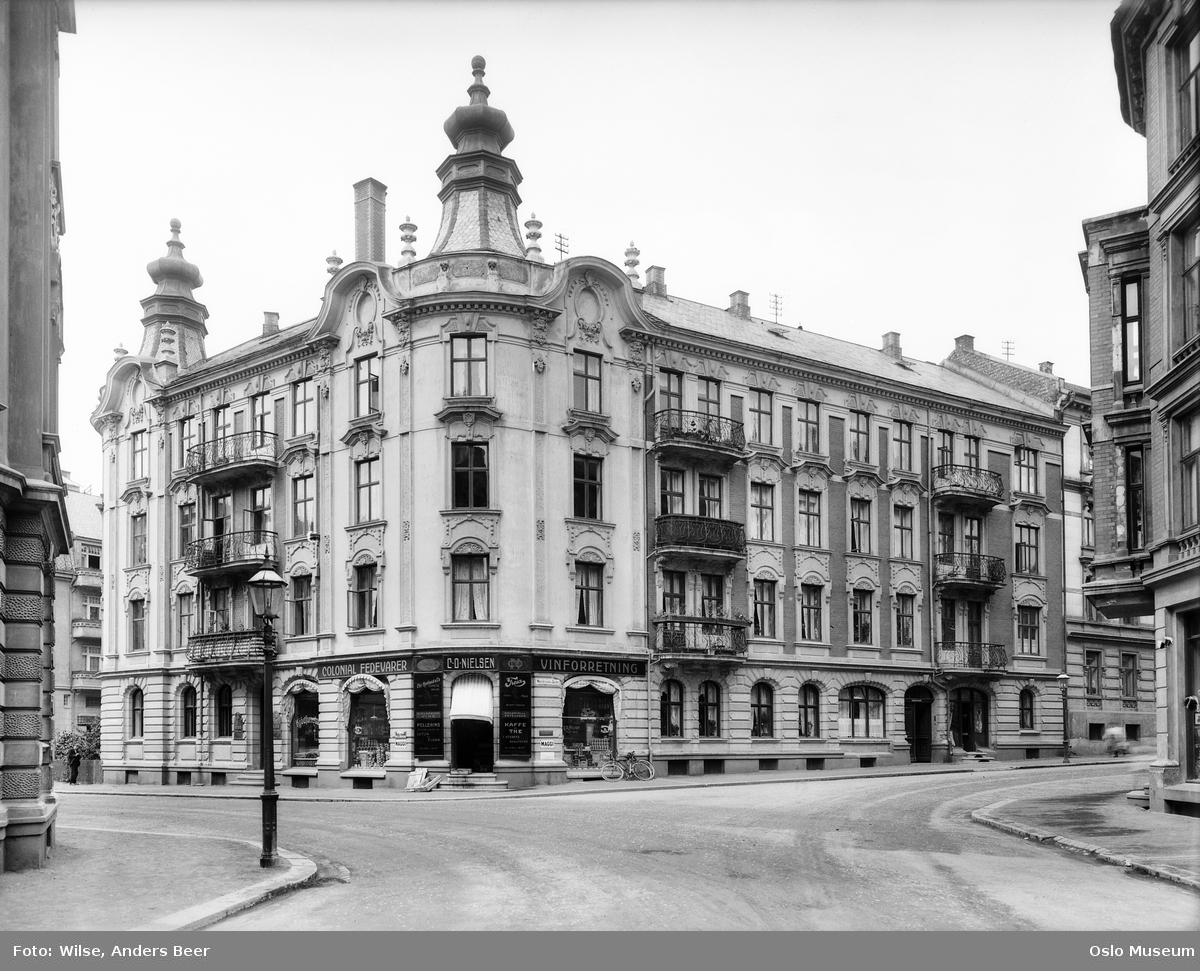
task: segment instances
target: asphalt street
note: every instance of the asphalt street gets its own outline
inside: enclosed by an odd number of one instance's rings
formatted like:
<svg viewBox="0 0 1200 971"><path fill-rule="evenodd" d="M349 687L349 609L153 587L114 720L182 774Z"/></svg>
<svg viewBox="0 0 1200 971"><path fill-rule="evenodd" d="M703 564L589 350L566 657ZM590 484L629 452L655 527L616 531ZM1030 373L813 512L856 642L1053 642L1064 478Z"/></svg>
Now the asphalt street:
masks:
<svg viewBox="0 0 1200 971"><path fill-rule="evenodd" d="M213 925L213 930L758 929L795 930L912 929L943 930L1200 930L1200 901L1192 891L980 826L969 819L970 811L1004 799L1051 797L1057 793L1115 795L1135 786L1131 771L1115 766L1081 770L861 779L704 789L612 792L552 798L429 803L290 803L280 806L280 844L322 862L322 882ZM81 795L76 805L95 824L255 839L259 823L256 803L211 800L150 800Z"/></svg>

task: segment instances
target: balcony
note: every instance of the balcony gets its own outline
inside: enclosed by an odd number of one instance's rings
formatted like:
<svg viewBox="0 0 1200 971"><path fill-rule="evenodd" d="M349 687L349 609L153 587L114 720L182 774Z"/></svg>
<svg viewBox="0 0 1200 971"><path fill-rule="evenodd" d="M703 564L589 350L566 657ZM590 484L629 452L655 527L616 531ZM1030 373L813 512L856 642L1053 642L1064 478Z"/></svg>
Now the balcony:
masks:
<svg viewBox="0 0 1200 971"><path fill-rule="evenodd" d="M232 434L188 448L186 473L196 484L208 484L220 481L260 477L271 473L278 468L278 440L274 433L257 430Z"/></svg>
<svg viewBox="0 0 1200 971"><path fill-rule="evenodd" d="M1004 672L1008 659L1006 650L998 644L975 642L941 641L936 644L937 664L948 671L990 672Z"/></svg>
<svg viewBox="0 0 1200 971"><path fill-rule="evenodd" d="M1006 578L1006 569L1002 558L970 553L956 552L952 553L939 553L935 555L935 583L950 591L991 593L1003 586Z"/></svg>
<svg viewBox="0 0 1200 971"><path fill-rule="evenodd" d="M932 489L934 498L953 504L977 508L991 508L1003 500L1003 484L999 474L970 466L954 465L939 465L933 469Z"/></svg>
<svg viewBox="0 0 1200 971"><path fill-rule="evenodd" d="M85 639L100 640L101 634L102 622L100 618L74 617L71 622L71 635L73 639Z"/></svg>
<svg viewBox="0 0 1200 971"><path fill-rule="evenodd" d="M655 549L657 553L684 553L724 561L735 561L744 557L746 551L745 528L743 524L723 519L685 515L666 515L655 518L656 530Z"/></svg>
<svg viewBox="0 0 1200 971"><path fill-rule="evenodd" d="M82 568L77 570L72 582L72 586L76 588L89 589L99 589L103 587L104 574L99 570Z"/></svg>
<svg viewBox="0 0 1200 971"><path fill-rule="evenodd" d="M739 663L747 652L747 621L721 618L697 618L681 616L673 616L655 619L655 655L657 660L664 661L714 663Z"/></svg>
<svg viewBox="0 0 1200 971"><path fill-rule="evenodd" d="M95 670L71 670L71 685L73 690L100 690L99 672Z"/></svg>
<svg viewBox="0 0 1200 971"><path fill-rule="evenodd" d="M212 630L188 635L186 651L189 668L197 669L232 668L251 668L262 665L264 658L264 636L262 630L227 629L214 624Z"/></svg>
<svg viewBox="0 0 1200 971"><path fill-rule="evenodd" d="M276 532L264 530L248 530L207 537L194 541L187 546L185 553L185 570L199 577L224 575L251 574L261 567L265 559L274 565L278 565L278 545Z"/></svg>
<svg viewBox="0 0 1200 971"><path fill-rule="evenodd" d="M731 464L744 456L746 444L743 422L695 411L670 409L657 412L653 419L653 437L656 449L662 454L690 458L723 459Z"/></svg>

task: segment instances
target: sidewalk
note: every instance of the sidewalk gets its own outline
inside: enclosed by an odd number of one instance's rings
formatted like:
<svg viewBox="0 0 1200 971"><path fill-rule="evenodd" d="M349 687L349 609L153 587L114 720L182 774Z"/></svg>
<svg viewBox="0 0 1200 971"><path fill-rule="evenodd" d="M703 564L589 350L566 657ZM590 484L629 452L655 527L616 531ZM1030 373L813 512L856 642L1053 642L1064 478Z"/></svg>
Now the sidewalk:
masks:
<svg viewBox="0 0 1200 971"><path fill-rule="evenodd" d="M281 867L270 871L259 869L257 845L240 840L86 828L75 814L61 814L52 865L42 870L0 874L0 894L4 899L2 923L4 930L99 929L175 930L198 929L318 877L315 862L281 849ZM1122 794L1080 792L1050 798L1007 800L973 812L975 821L1029 839L1048 842L1200 891L1200 820L1148 812ZM1022 770L1027 776L1040 768L1062 768L1062 762L1047 760L1014 763L915 765L817 772L658 778L649 783L586 781L536 789L474 794L445 792L407 793L400 790L280 790L281 801L340 802L414 802L546 798L617 792L830 781L858 777L896 777ZM55 788L64 807L80 796L105 794L133 798L258 800L258 790L243 787L179 788L97 785ZM1133 773L1146 770L1150 757L1123 760ZM1073 759L1076 767L1113 765L1111 759Z"/></svg>

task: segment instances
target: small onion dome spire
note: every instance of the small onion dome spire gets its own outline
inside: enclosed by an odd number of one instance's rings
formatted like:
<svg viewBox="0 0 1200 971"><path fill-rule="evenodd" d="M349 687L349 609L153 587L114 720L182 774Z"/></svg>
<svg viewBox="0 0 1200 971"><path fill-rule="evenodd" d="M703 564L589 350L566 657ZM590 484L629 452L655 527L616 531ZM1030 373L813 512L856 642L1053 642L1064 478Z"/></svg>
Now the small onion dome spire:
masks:
<svg viewBox="0 0 1200 971"><path fill-rule="evenodd" d="M531 218L523 224L527 231L525 237L531 241L526 250L526 259L530 261L540 263L544 262L541 252L539 241L542 234L540 230L544 224L536 218L536 213L531 213Z"/></svg>
<svg viewBox="0 0 1200 971"><path fill-rule="evenodd" d="M639 264L640 250L636 248L632 240L624 255L626 258L624 262L626 269L625 274L635 286L639 281L639 274L636 268Z"/></svg>
<svg viewBox="0 0 1200 971"><path fill-rule="evenodd" d="M411 217L406 215L405 220L399 227L403 244L401 252L401 265L408 264L414 262L416 258L416 252L413 244L416 239L417 226L411 222Z"/></svg>
<svg viewBox="0 0 1200 971"><path fill-rule="evenodd" d="M156 293L192 298L192 289L201 286L203 282L199 269L184 258L182 252L185 247L179 238L181 223L178 219L171 219L170 224L172 238L166 242L168 250L167 255L151 262L147 266L147 271L157 286Z"/></svg>
<svg viewBox="0 0 1200 971"><path fill-rule="evenodd" d="M444 124L444 130L459 154L470 151L485 150L500 154L513 139L515 134L505 112L488 104L489 89L483 82L486 64L484 57L476 55L472 60L471 64L474 81L467 91L470 97L470 104L457 108Z"/></svg>
<svg viewBox="0 0 1200 971"><path fill-rule="evenodd" d="M127 356L129 352L121 345L119 344L113 351L115 358L119 360L125 356Z"/></svg>
<svg viewBox="0 0 1200 971"><path fill-rule="evenodd" d="M337 274L343 262L341 258L337 256L335 249L330 256L326 258L327 268L327 273L332 276Z"/></svg>

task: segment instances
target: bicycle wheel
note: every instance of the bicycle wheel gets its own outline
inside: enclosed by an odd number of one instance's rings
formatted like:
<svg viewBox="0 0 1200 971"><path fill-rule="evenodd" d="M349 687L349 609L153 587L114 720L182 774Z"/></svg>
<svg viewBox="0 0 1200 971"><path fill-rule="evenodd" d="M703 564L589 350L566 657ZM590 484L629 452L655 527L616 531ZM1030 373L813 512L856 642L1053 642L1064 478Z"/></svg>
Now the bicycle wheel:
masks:
<svg viewBox="0 0 1200 971"><path fill-rule="evenodd" d="M620 763L610 759L604 762L601 767L601 775L604 780L609 781L618 781L624 777L624 770Z"/></svg>
<svg viewBox="0 0 1200 971"><path fill-rule="evenodd" d="M652 763L644 759L638 759L633 762L631 769L633 776L638 780L643 782L652 780L655 776L655 772Z"/></svg>

